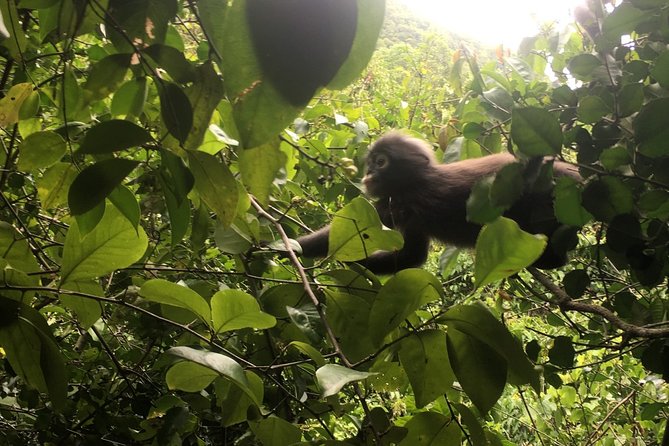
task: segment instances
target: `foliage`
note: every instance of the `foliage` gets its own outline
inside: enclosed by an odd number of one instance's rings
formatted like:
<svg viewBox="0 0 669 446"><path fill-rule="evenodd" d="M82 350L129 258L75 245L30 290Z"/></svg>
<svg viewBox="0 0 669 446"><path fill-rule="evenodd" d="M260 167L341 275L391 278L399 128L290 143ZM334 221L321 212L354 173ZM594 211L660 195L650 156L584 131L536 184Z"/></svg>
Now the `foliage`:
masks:
<svg viewBox="0 0 669 446"><path fill-rule="evenodd" d="M629 0L608 12L595 4L579 18L583 32L550 29L525 42L518 57L481 58L433 33L419 34L415 45L396 42L405 28L390 25L373 60L369 63L384 13L383 0L264 1L176 0L9 0L0 4L2 73L0 177L0 381L0 437L5 444L88 444L103 439L121 444L549 444L658 444L667 415L668 339L666 289L669 205L666 133L669 102L668 30L665 1ZM485 224L474 256L448 248L426 267L379 278L354 263L372 249L401 247L397 232L382 229L371 205L360 197L364 153L371 137L396 126L435 142L444 162L510 149L520 162L477 185L468 205L471 218ZM526 234L500 215L525 191L547 191L553 180L546 154L577 165L584 182L563 178L556 183L554 213L565 228L551 241L574 249L569 266L549 274L528 268L544 247L545 237ZM291 237L332 220L331 259L299 259Z"/></svg>

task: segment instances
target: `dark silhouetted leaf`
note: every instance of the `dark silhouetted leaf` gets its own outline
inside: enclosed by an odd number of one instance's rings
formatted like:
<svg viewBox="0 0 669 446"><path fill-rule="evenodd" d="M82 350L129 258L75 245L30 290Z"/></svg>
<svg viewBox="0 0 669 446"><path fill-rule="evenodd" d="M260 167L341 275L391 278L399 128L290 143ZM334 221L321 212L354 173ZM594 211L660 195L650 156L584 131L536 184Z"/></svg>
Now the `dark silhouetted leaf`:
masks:
<svg viewBox="0 0 669 446"><path fill-rule="evenodd" d="M79 173L70 187L68 195L68 203L73 215L81 214L91 209L104 200L126 177L139 163L134 161L116 158L104 160L88 167Z"/></svg>
<svg viewBox="0 0 669 446"><path fill-rule="evenodd" d="M80 145L79 152L84 153L96 154L109 153L126 149L131 147L135 147L151 141L151 135L143 128L129 121L123 120L111 120L104 121L90 128L86 133L83 140Z"/></svg>

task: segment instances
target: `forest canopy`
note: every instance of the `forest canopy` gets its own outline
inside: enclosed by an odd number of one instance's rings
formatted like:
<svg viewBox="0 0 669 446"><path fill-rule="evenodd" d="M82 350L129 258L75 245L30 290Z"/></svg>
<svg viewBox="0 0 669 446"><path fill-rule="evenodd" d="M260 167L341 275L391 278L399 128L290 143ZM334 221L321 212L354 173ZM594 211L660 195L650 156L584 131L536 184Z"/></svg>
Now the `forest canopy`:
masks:
<svg viewBox="0 0 669 446"><path fill-rule="evenodd" d="M0 3L0 273L0 444L64 444L407 445L652 444L668 446L669 306L667 295L669 221L669 25L665 0L586 1L567 28L549 24L514 51L485 48L406 16L406 10L385 0L7 0ZM443 164L504 152L516 157L513 167L477 183L467 201L468 219L484 226L473 251L435 244L425 266L377 276L359 264L370 248L395 250L403 241L384 227L361 183L368 146L391 129L426 141ZM530 188L552 189L551 217L570 229L550 238L571 250L566 266L545 272L531 267L546 243L545 237L527 234L503 214ZM346 222L331 234L327 259L303 258L296 238L331 222ZM546 159L569 163L583 178L554 177Z"/></svg>

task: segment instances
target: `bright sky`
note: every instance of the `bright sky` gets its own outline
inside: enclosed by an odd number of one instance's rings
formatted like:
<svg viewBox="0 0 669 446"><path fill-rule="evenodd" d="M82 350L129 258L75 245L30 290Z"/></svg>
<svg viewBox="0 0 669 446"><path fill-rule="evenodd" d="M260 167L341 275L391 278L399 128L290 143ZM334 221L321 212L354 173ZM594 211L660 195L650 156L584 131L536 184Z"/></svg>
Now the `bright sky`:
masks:
<svg viewBox="0 0 669 446"><path fill-rule="evenodd" d="M478 40L485 44L494 45L503 44L508 48L515 50L523 37L535 35L539 28L540 24L550 21L558 21L565 24L572 22L572 12L575 6L584 2L583 0L441 0L401 0L405 5L419 16L458 34Z"/></svg>

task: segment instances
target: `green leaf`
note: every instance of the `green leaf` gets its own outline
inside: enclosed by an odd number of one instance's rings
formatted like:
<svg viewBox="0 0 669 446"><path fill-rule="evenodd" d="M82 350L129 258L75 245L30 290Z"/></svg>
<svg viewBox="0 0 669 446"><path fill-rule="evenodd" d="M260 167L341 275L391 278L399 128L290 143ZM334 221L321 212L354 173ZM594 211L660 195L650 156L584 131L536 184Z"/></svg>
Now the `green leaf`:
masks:
<svg viewBox="0 0 669 446"><path fill-rule="evenodd" d="M458 424L451 419L439 413L427 411L415 414L404 426L408 431L407 435L399 444L399 446L460 446L462 438L462 432Z"/></svg>
<svg viewBox="0 0 669 446"><path fill-rule="evenodd" d="M628 213L634 209L634 198L632 192L620 179L607 176L588 183L582 194L582 201L584 208L594 216L597 220L604 221L610 221L617 215Z"/></svg>
<svg viewBox="0 0 669 446"><path fill-rule="evenodd" d="M501 217L494 222L483 227L477 239L476 246L475 269L475 284L477 288L510 276L530 265L540 257L546 247L547 241L546 236L542 234L533 235L521 230L517 223L505 217Z"/></svg>
<svg viewBox="0 0 669 446"><path fill-rule="evenodd" d="M523 350L522 345L499 320L495 318L489 310L481 305L459 305L451 308L438 320L448 325L449 329L453 327L466 334L484 343L505 359L508 365L510 381L513 385L529 384L539 393L540 385L539 375Z"/></svg>
<svg viewBox="0 0 669 446"><path fill-rule="evenodd" d="M575 352L571 338L564 336L559 336L554 339L553 345L548 351L549 362L561 368L571 368L574 364Z"/></svg>
<svg viewBox="0 0 669 446"><path fill-rule="evenodd" d="M571 59L568 64L568 69L570 72L577 80L588 81L593 80L595 71L602 67L602 63L600 59L594 55L590 54L579 54Z"/></svg>
<svg viewBox="0 0 669 446"><path fill-rule="evenodd" d="M358 12L357 27L350 53L332 81L326 87L337 90L342 89L354 81L367 65L373 54L376 47L378 37L382 27L385 14L385 0L357 0L357 8Z"/></svg>
<svg viewBox="0 0 669 446"><path fill-rule="evenodd" d="M255 54L262 71L263 78L273 85L289 103L298 106L305 106L317 90L331 82L349 54L356 34L358 14L357 0L324 0L314 3L310 0L295 0L289 3L278 3L272 0L252 0L244 2L247 23ZM235 9L234 3L231 12Z"/></svg>
<svg viewBox="0 0 669 446"><path fill-rule="evenodd" d="M253 410L249 411L250 408L255 408L257 404L253 401L263 401L264 393L264 384L261 378L249 371L245 371L245 375L247 379L249 390L255 395L255 399L251 398L238 386L226 379L220 378L214 382L217 401L217 405L224 410L221 411L221 424L226 427L241 423L245 421L254 414Z"/></svg>
<svg viewBox="0 0 669 446"><path fill-rule="evenodd" d="M64 360L47 323L43 316L32 308L17 301L0 296L0 314L3 314L0 324L0 343L13 370L20 377L29 385L36 388L41 392L48 393L54 408L61 413L65 409L67 402L67 371Z"/></svg>
<svg viewBox="0 0 669 446"><path fill-rule="evenodd" d="M9 0L7 1L0 2L0 13L2 20L0 20L5 28L5 32L9 34L10 38L4 39L0 39L0 45L8 50L13 60L22 60L24 56L28 42L25 32L8 32L5 26L9 26L9 29L14 30L19 30L23 29L19 20L20 15L17 9L17 0Z"/></svg>
<svg viewBox="0 0 669 446"><path fill-rule="evenodd" d="M669 219L669 192L662 190L651 190L641 195L638 205L639 208L645 216L652 218L657 218L665 220Z"/></svg>
<svg viewBox="0 0 669 446"><path fill-rule="evenodd" d="M247 328L252 328L260 330L270 328L276 325L276 319L272 316L261 311L258 303L254 297L242 291L238 290L229 289L216 292L211 300L212 318L212 327L216 333L220 333Z"/></svg>
<svg viewBox="0 0 669 446"><path fill-rule="evenodd" d="M581 204L582 198L582 192L580 184L577 180L567 177L561 177L557 179L554 191L555 197L554 207L556 216L559 222L568 225L578 227L582 226L592 219L592 215L583 208Z"/></svg>
<svg viewBox="0 0 669 446"><path fill-rule="evenodd" d="M455 376L451 368L446 345L446 337L444 332L440 330L426 330L402 340L399 358L411 384L416 401L416 407L421 408L443 395L448 391L455 380Z"/></svg>
<svg viewBox="0 0 669 446"><path fill-rule="evenodd" d="M67 151L67 147L63 138L55 132L49 131L43 131L34 133L25 138L19 147L19 151L20 155L18 165L18 169L28 172L32 172L38 169L49 167L60 161Z"/></svg>
<svg viewBox="0 0 669 446"><path fill-rule="evenodd" d="M261 418L260 421L254 421L249 423L249 427L263 446L280 446L291 445L299 443L302 437L302 432L297 426L283 419L276 416L271 416L267 418Z"/></svg>
<svg viewBox="0 0 669 446"><path fill-rule="evenodd" d="M336 394L341 390L344 385L357 381L364 380L375 373L361 372L349 368L334 364L326 364L326 365L317 369L316 374L317 381L322 391L322 397L325 398Z"/></svg>
<svg viewBox="0 0 669 446"><path fill-rule="evenodd" d="M389 279L378 293L373 303L370 313L368 328L372 342L377 346L381 345L384 337L400 325L405 319L422 305L439 299L442 291L442 286L435 276L423 269L406 269L399 272Z"/></svg>
<svg viewBox="0 0 669 446"><path fill-rule="evenodd" d="M602 25L602 33L604 38L613 46L619 45L621 41L621 37L632 33L636 27L647 18L652 17L652 12L639 10L628 3L622 3L610 14L604 18Z"/></svg>
<svg viewBox="0 0 669 446"><path fill-rule="evenodd" d="M71 309L76 315L78 321L84 329L90 328L93 324L99 320L102 314L102 307L100 302L92 298L75 295L63 294L59 294L59 299L65 307ZM83 280L79 281L64 283L60 288L64 290L68 290L95 296L104 297L104 292L98 282L94 280Z"/></svg>
<svg viewBox="0 0 669 446"><path fill-rule="evenodd" d="M289 125L299 113L302 107L292 104L280 94L277 88L271 82L264 82L264 77L253 47L249 27L246 18L246 8L247 0L234 1L228 9L223 30L222 47L218 47L219 54L225 54L222 67L225 77L227 98L232 102L234 118L243 147L247 149L254 148L267 142ZM285 3L277 4L289 10Z"/></svg>
<svg viewBox="0 0 669 446"><path fill-rule="evenodd" d="M490 446L486 438L483 428L479 419L468 406L458 403L454 403L453 405L457 410L460 415L462 423L467 427L472 446Z"/></svg>
<svg viewBox="0 0 669 446"><path fill-rule="evenodd" d="M525 167L520 163L512 163L505 166L495 174L494 182L490 191L490 200L492 205L501 207L508 210L522 195L524 190L524 175Z"/></svg>
<svg viewBox="0 0 669 446"><path fill-rule="evenodd" d="M573 270L565 275L563 281L563 286L567 294L574 299L578 299L582 297L590 283L590 278L585 270Z"/></svg>
<svg viewBox="0 0 669 446"><path fill-rule="evenodd" d="M493 221L502 215L504 211L504 207L500 206L494 206L491 199L491 196L495 179L494 177L487 177L475 183L469 196L466 203L467 207L467 220L479 224L485 224Z"/></svg>
<svg viewBox="0 0 669 446"><path fill-rule="evenodd" d="M197 5L201 25L210 46L213 50L212 52L219 63L223 54L224 38L224 34L226 29L225 20L226 14L228 10L228 3L217 0L198 0Z"/></svg>
<svg viewBox="0 0 669 446"><path fill-rule="evenodd" d="M189 165L195 180L195 186L204 202L216 213L220 224L227 227L233 222L236 213L239 197L237 183L234 178L228 167L213 156L200 152L188 152Z"/></svg>
<svg viewBox="0 0 669 446"><path fill-rule="evenodd" d="M251 149L242 150L238 152L239 158L239 168L242 175L242 181L247 187L250 193L254 195L260 203L266 205L269 199L272 184L280 168L285 165L286 157L279 149L278 141L274 141Z"/></svg>
<svg viewBox="0 0 669 446"><path fill-rule="evenodd" d="M218 372L202 365L192 362L177 362L167 371L165 379L169 390L179 390L187 392L200 392L206 388L219 376Z"/></svg>
<svg viewBox="0 0 669 446"><path fill-rule="evenodd" d="M454 327L449 327L447 337L448 353L451 365L457 379L464 391L481 413L486 414L497 401L501 395L505 387L507 371L507 363L504 358L486 344Z"/></svg>
<svg viewBox="0 0 669 446"><path fill-rule="evenodd" d="M558 120L549 112L543 108L533 107L527 107L525 108L515 108L512 112L512 120L511 135L514 142L522 153L528 156L535 156L554 155L560 153L563 141L563 137Z"/></svg>
<svg viewBox="0 0 669 446"><path fill-rule="evenodd" d="M184 346L179 346L168 349L166 353L195 363L210 369L225 377L237 385L245 394L251 398L255 405L259 406L260 403L256 395L249 386L249 382L241 366L236 361L229 357L222 354L200 350Z"/></svg>
<svg viewBox="0 0 669 446"><path fill-rule="evenodd" d="M61 272L61 283L65 283L100 277L117 269L129 266L140 259L144 254L148 245L148 239L144 231L140 226L137 231L120 212L113 206L107 206L103 218L93 231L82 237L76 221L72 222L65 239Z"/></svg>
<svg viewBox="0 0 669 446"><path fill-rule="evenodd" d="M138 203L134 193L129 189L122 185L120 185L112 191L109 196L109 199L112 203L126 218L136 229L139 225L141 214L139 203Z"/></svg>
<svg viewBox="0 0 669 446"><path fill-rule="evenodd" d="M401 234L396 231L383 229L378 214L373 206L365 199L357 197L334 215L330 231L328 245L328 252L334 259L342 261L357 261L368 257L377 250L399 250L403 244Z"/></svg>
<svg viewBox="0 0 669 446"><path fill-rule="evenodd" d="M75 216L78 226L81 238L83 237L93 230L99 223L103 217L106 206L106 202L102 201L93 208L82 214L76 215Z"/></svg>
<svg viewBox="0 0 669 446"><path fill-rule="evenodd" d="M618 97L618 102L619 116L624 117L632 115L640 110L644 101L644 97L643 84L638 83L623 85Z"/></svg>
<svg viewBox="0 0 669 446"><path fill-rule="evenodd" d="M0 99L0 128L6 128L11 125L18 123L21 108L23 104L31 95L33 91L33 87L32 83L18 83L20 84L13 85L2 99Z"/></svg>
<svg viewBox="0 0 669 446"><path fill-rule="evenodd" d="M644 105L638 115L634 118L633 125L639 152L646 156L656 158L667 156L669 153L666 142L669 138L669 127L666 122L666 117L669 116L669 98L662 98L653 100Z"/></svg>
<svg viewBox="0 0 669 446"><path fill-rule="evenodd" d="M145 78L132 79L123 84L114 94L111 105L111 111L113 116L128 117L135 117L140 116L144 108L147 99L148 91L148 85L146 77Z"/></svg>
<svg viewBox="0 0 669 446"><path fill-rule="evenodd" d="M143 128L129 121L125 120L116 119L114 120L104 121L90 128L85 135L79 149L79 153L96 154L110 153L123 150L132 147L140 146L152 140L151 135Z"/></svg>
<svg viewBox="0 0 669 446"><path fill-rule="evenodd" d="M195 72L195 81L187 88L186 93L193 110L193 123L184 145L186 149L193 150L197 149L202 143L206 132L209 127L214 112L224 96L223 82L221 78L215 70L210 60L197 68Z"/></svg>
<svg viewBox="0 0 669 446"><path fill-rule="evenodd" d="M25 273L37 273L41 270L26 238L7 222L0 221L0 258L4 259L10 267ZM35 276L30 280L36 284L39 283L39 276Z"/></svg>
<svg viewBox="0 0 669 446"><path fill-rule="evenodd" d="M68 204L73 215L77 215L82 214L92 209L103 201L126 177L139 164L138 162L119 158L112 158L100 161L86 168L79 173L71 185L68 194Z"/></svg>
<svg viewBox="0 0 669 446"><path fill-rule="evenodd" d="M326 364L325 360L322 354L315 348L309 344L302 342L298 341L294 341L288 344L308 356L313 360L317 367L321 367Z"/></svg>
<svg viewBox="0 0 669 446"><path fill-rule="evenodd" d="M155 44L141 50L142 53L150 57L155 64L151 64L152 67L160 67L164 69L175 82L183 84L194 81L196 77L195 69L186 58L183 52L171 46L160 44Z"/></svg>
<svg viewBox="0 0 669 446"><path fill-rule="evenodd" d="M66 203L68 192L78 173L75 166L70 163L58 163L45 171L41 178L36 179L37 193L42 205L42 209L46 210L56 208Z"/></svg>
<svg viewBox="0 0 669 446"><path fill-rule="evenodd" d="M325 292L327 299L327 319L345 354L351 362L358 362L375 351L370 339L368 321L371 304L361 297L343 292L329 291Z"/></svg>
<svg viewBox="0 0 669 446"><path fill-rule="evenodd" d="M117 53L108 56L93 64L84 87L84 99L86 103L100 100L105 98L113 92L117 91L120 86L123 82L131 61L133 54L128 54Z"/></svg>
<svg viewBox="0 0 669 446"><path fill-rule="evenodd" d="M160 101L161 116L166 127L170 134L178 140L182 144L184 145L193 127L194 119L193 107L188 97L180 87L174 83L164 82L157 83Z"/></svg>
<svg viewBox="0 0 669 446"><path fill-rule="evenodd" d="M150 301L182 308L189 310L197 316L204 322L209 325L212 317L209 305L205 299L196 292L186 286L181 285L161 279L153 279L144 283L141 287L139 293L142 297Z"/></svg>
<svg viewBox="0 0 669 446"><path fill-rule="evenodd" d="M136 50L135 46L139 41L143 45L148 45L165 42L166 35L170 21L178 12L179 6L177 0L133 0L131 1L114 1L113 6L108 12L106 28L107 36L120 52L132 52ZM94 8L88 8L97 12Z"/></svg>
<svg viewBox="0 0 669 446"><path fill-rule="evenodd" d="M598 96L586 96L579 101L577 113L581 121L588 124L593 124L597 122L607 115L611 113L610 107Z"/></svg>

